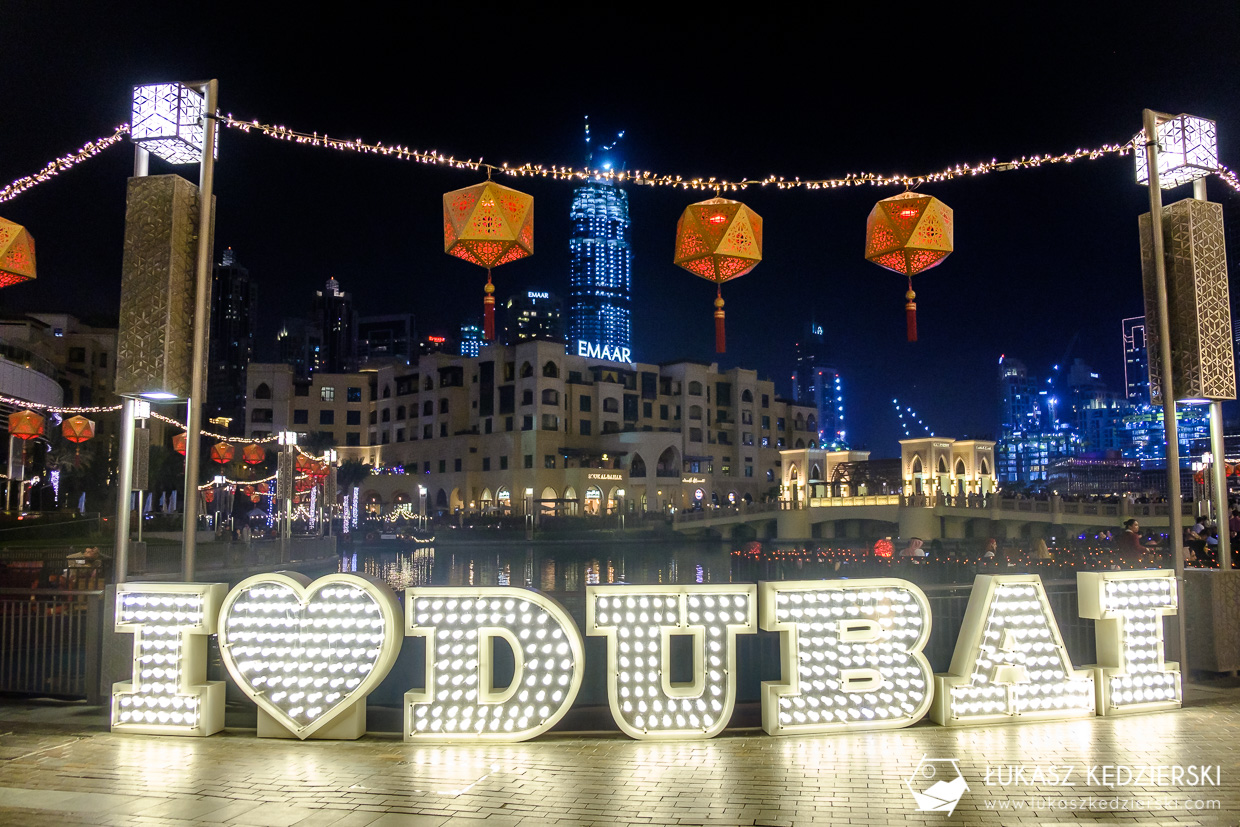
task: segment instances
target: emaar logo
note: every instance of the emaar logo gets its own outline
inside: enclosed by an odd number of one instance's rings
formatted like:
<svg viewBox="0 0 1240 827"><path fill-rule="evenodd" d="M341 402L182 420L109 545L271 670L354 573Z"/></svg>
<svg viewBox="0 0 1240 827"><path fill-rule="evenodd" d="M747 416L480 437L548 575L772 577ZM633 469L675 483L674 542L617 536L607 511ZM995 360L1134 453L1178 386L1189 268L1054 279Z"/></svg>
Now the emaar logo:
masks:
<svg viewBox="0 0 1240 827"><path fill-rule="evenodd" d="M961 773L956 759L929 758L925 755L905 783L917 803L919 811L930 812L940 812L951 816L964 793L969 790L966 780Z"/></svg>
<svg viewBox="0 0 1240 827"><path fill-rule="evenodd" d="M577 340L577 356L601 359L610 361L631 362L631 350L627 347L621 347L588 342L583 340Z"/></svg>

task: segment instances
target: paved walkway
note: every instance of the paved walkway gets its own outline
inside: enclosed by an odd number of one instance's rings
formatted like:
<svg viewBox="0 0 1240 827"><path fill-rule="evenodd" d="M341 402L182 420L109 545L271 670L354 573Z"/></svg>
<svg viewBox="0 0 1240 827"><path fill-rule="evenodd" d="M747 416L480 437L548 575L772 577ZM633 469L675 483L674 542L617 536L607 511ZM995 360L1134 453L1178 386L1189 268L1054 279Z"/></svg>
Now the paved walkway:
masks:
<svg viewBox="0 0 1240 827"><path fill-rule="evenodd" d="M210 824L316 827L500 827L555 824L758 825L924 824L928 825L1102 823L1185 825L1240 824L1240 691L1193 688L1183 710L1122 718L950 730L930 725L870 734L775 738L753 731L732 731L709 742L638 743L616 735L557 735L511 746L414 746L384 734L353 742L304 742L255 738L253 730L230 730L206 739L120 735L107 732L100 709L0 702L0 825L165 825ZM904 783L924 757L956 759L969 787L952 815L919 811ZM1118 771L1175 765L1220 767L1204 786L1162 785L1156 771L1130 786L1110 786ZM1076 786L1055 786L1052 774Z"/></svg>

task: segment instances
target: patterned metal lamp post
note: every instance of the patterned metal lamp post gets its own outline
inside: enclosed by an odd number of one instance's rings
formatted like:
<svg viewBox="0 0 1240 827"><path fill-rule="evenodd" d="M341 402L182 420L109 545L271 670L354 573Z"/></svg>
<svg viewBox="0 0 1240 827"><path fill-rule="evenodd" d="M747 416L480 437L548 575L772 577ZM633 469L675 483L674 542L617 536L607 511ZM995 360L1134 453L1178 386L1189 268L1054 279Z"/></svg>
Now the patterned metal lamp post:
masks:
<svg viewBox="0 0 1240 827"><path fill-rule="evenodd" d="M218 127L211 119L217 108L218 82L213 81L151 84L133 88L130 135L135 145L135 173L128 183L125 245L117 361L116 391L123 399L118 489L127 497L132 485L135 398L187 402L187 432L193 436L186 443L182 580L194 581L198 498L189 494L196 490L201 450L202 404L205 391L205 358L211 276L210 264L214 221L213 183ZM176 175L148 176L148 154L154 154L173 164L199 163L198 188ZM129 511L120 507L116 527L117 582L124 582L128 571Z"/></svg>
<svg viewBox="0 0 1240 827"><path fill-rule="evenodd" d="M24 227L13 222L0 218L0 288L6 287L36 278L35 246L34 241Z"/></svg>
<svg viewBox="0 0 1240 827"><path fill-rule="evenodd" d="M717 292L715 303L716 353L726 353L724 301L721 295L721 284L749 273L762 260L763 224L761 217L741 202L717 197L687 207L678 220L674 263L690 272L716 284Z"/></svg>
<svg viewBox="0 0 1240 827"><path fill-rule="evenodd" d="M1161 189L1192 181L1197 199L1205 201L1205 185L1201 177L1218 168L1216 138L1212 123L1188 115L1170 116L1147 109L1143 111L1143 129L1134 140L1137 159L1137 181L1148 185L1150 212L1142 221L1143 268L1147 311L1147 337L1152 331L1155 341L1149 342L1152 400L1156 392L1163 406L1170 524L1169 532L1175 567L1179 605L1184 606L1184 559L1178 436L1175 402L1180 387L1175 374L1174 341L1177 332L1172 325L1172 306L1167 274L1168 251L1165 237L1169 217L1162 207ZM1185 611L1177 614L1180 659L1183 667L1187 671ZM1172 240L1174 246L1182 250L1177 259L1187 254L1190 259L1198 252L1193 246L1190 227L1188 239ZM1230 554L1220 530L1219 562L1224 571L1230 570ZM1177 317L1189 311L1189 300L1195 303L1196 289L1191 297L1177 295ZM1221 431L1216 455L1222 457ZM1231 391L1234 397L1235 385L1233 363ZM1155 324L1148 323L1151 311L1155 317ZM1184 272L1197 270L1190 264ZM1224 273L1223 296L1227 291ZM1190 214L1196 210L1189 208L1182 211ZM1212 409L1212 443L1214 426Z"/></svg>
<svg viewBox="0 0 1240 827"><path fill-rule="evenodd" d="M443 196L444 248L446 253L486 268L487 282L484 288L484 341L493 341L495 337L494 320L494 286L491 280L492 268L533 254L533 196L489 181L447 193Z"/></svg>
<svg viewBox="0 0 1240 827"><path fill-rule="evenodd" d="M917 342L916 296L911 283L912 276L939 265L953 250L954 236L954 219L952 210L936 198L912 192L906 192L877 202L867 220L865 259L907 277L906 308L907 341Z"/></svg>

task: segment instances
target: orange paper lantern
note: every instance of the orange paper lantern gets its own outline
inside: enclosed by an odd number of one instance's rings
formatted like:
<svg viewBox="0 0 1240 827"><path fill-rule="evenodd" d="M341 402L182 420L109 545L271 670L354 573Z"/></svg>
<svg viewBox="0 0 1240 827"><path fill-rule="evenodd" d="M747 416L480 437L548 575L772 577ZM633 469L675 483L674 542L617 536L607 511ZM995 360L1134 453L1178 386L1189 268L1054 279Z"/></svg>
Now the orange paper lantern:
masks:
<svg viewBox="0 0 1240 827"><path fill-rule="evenodd" d="M484 288L484 341L494 340L494 286L491 280L491 269L501 265L533 254L533 196L489 181L447 193L443 197L444 249L447 253L487 269L487 282Z"/></svg>
<svg viewBox="0 0 1240 827"><path fill-rule="evenodd" d="M45 421L44 417L31 411L20 411L9 415L9 432L11 436L24 440L32 439L44 436L45 432Z"/></svg>
<svg viewBox="0 0 1240 827"><path fill-rule="evenodd" d="M81 443L95 437L95 423L81 415L77 415L62 421L62 434L65 439L75 443Z"/></svg>
<svg viewBox="0 0 1240 827"><path fill-rule="evenodd" d="M173 449L184 456L186 453L186 448L187 434L183 432L173 436Z"/></svg>
<svg viewBox="0 0 1240 827"><path fill-rule="evenodd" d="M232 461L235 455L235 450L232 445L221 440L213 445L210 453L212 461L222 465Z"/></svg>
<svg viewBox="0 0 1240 827"><path fill-rule="evenodd" d="M213 502L214 498L214 491L209 488L204 490L203 494L205 502L209 504Z"/></svg>
<svg viewBox="0 0 1240 827"><path fill-rule="evenodd" d="M716 353L726 352L723 301L721 294L721 283L740 277L754 268L762 259L763 227L762 218L741 202L717 197L688 206L678 220L674 260L675 264L717 285L717 294L715 302Z"/></svg>
<svg viewBox="0 0 1240 827"><path fill-rule="evenodd" d="M877 202L867 220L865 259L885 268L905 275L908 280L906 299L907 340L911 342L917 341L916 304L911 282L912 276L938 265L953 251L954 233L953 211L935 197L906 192Z"/></svg>
<svg viewBox="0 0 1240 827"><path fill-rule="evenodd" d="M22 226L10 221L0 218L0 288L9 286L36 278L35 251L34 240Z"/></svg>
<svg viewBox="0 0 1240 827"><path fill-rule="evenodd" d="M295 470L300 474L310 474L316 463L312 458L302 454L297 454L295 461Z"/></svg>
<svg viewBox="0 0 1240 827"><path fill-rule="evenodd" d="M266 458L266 451L262 446L256 443L249 443L244 446L242 450L242 456L244 463L252 465L262 463Z"/></svg>

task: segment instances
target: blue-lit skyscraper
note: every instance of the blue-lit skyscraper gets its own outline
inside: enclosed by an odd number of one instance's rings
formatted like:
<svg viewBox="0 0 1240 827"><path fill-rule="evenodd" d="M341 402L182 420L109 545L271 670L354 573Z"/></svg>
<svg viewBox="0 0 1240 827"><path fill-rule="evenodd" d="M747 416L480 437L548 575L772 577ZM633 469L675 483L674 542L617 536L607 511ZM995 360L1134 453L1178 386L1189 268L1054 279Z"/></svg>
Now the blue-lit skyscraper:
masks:
<svg viewBox="0 0 1240 827"><path fill-rule="evenodd" d="M595 179L574 190L571 212L572 228L570 238L570 285L568 315L569 348L575 352L577 340L615 349L631 347L631 271L632 255L628 234L630 224L627 195L619 186L602 179ZM590 166L601 171L620 167L615 142L588 155ZM590 148L589 126L587 121L586 140Z"/></svg>

